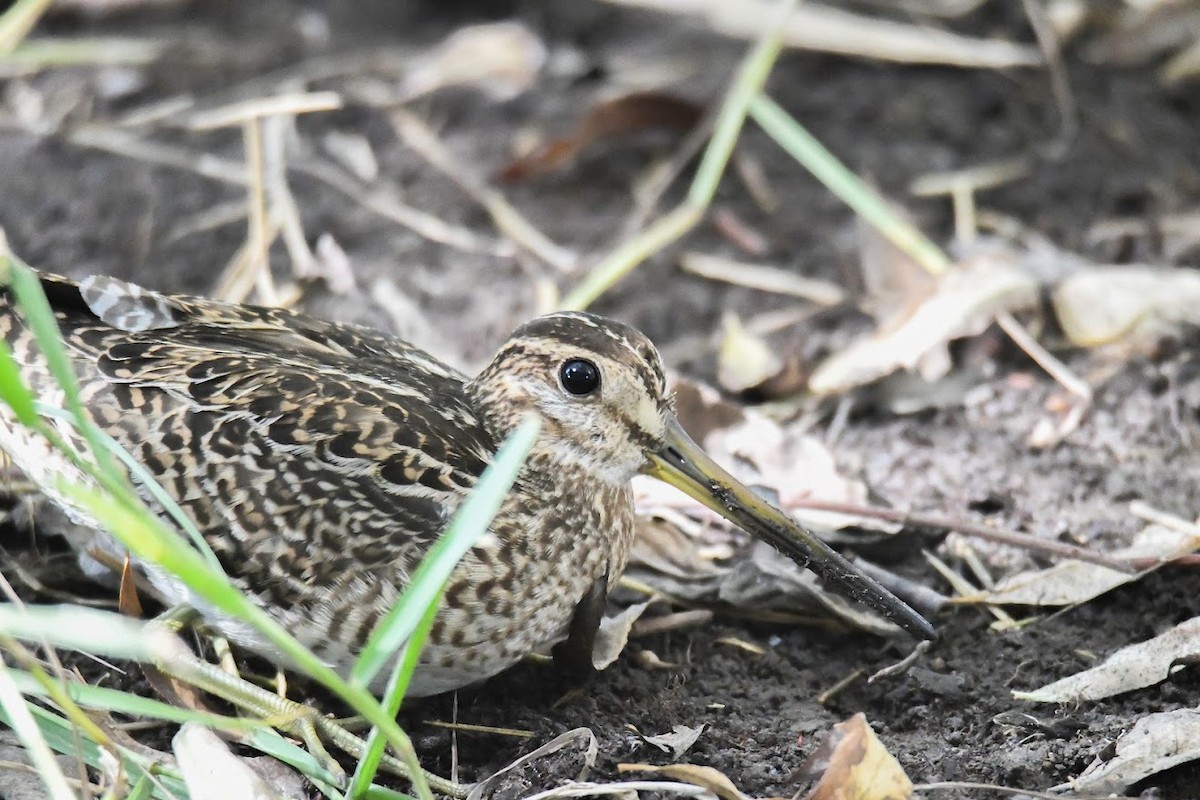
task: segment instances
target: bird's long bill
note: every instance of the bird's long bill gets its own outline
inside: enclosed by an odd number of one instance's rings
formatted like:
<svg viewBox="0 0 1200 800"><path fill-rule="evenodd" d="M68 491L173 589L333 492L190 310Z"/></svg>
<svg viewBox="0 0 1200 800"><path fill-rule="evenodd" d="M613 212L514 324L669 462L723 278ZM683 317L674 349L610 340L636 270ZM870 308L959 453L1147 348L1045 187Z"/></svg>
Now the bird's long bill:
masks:
<svg viewBox="0 0 1200 800"><path fill-rule="evenodd" d="M920 639L936 638L936 631L925 618L853 565L821 540L735 479L708 456L688 435L673 418L658 449L647 453L648 462L643 471L681 490L751 534L769 543L803 567L807 567L851 598L865 604Z"/></svg>

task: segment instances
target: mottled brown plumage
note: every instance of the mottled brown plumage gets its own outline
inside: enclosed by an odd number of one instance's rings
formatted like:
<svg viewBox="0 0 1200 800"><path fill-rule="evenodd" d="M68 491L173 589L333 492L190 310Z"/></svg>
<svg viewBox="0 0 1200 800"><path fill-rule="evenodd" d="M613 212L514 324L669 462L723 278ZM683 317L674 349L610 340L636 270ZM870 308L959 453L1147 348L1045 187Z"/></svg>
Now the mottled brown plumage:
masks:
<svg viewBox="0 0 1200 800"><path fill-rule="evenodd" d="M347 667L502 442L527 411L543 421L540 437L489 532L455 570L412 687L415 695L445 691L497 673L535 649L562 639L580 606L585 630L594 626L595 605L623 571L634 531L629 479L641 470L657 473L823 572L919 634L930 632L922 619L819 546L795 545L790 525L700 455L674 423L660 359L648 339L629 327L588 314L566 313L538 318L517 330L473 381L398 339L285 311L162 295L110 278L90 278L80 283L45 274L41 279L77 368L85 399L97 423L138 459L196 522L232 579L315 652L337 667ZM71 468L4 412L0 414L0 446L68 512L76 526L70 538L82 551L120 552L86 515L54 495L53 474ZM0 295L0 330L41 400L54 405L63 401L9 295ZM150 582L168 603L188 602L233 641L278 660L278 653L256 633L216 613L169 576L145 565ZM595 369L596 388L580 394L592 376L581 362Z"/></svg>

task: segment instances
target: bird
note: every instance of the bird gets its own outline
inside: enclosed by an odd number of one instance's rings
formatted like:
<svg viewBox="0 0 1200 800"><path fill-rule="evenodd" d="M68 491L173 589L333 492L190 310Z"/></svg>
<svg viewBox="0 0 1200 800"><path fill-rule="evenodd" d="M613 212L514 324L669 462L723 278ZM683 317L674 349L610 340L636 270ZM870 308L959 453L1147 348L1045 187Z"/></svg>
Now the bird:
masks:
<svg viewBox="0 0 1200 800"><path fill-rule="evenodd" d="M398 338L366 328L321 320L295 311L160 293L105 275L72 280L43 271L37 274L74 367L88 413L194 521L232 582L323 661L345 673L509 434L530 413L541 421L537 438L491 525L453 570L408 691L412 697L433 695L477 683L552 645L564 664L586 668L606 600L625 567L636 532L630 479L646 473L677 487L921 639L937 635L929 622L796 522L729 475L690 438L676 419L661 357L649 339L629 325L585 312L550 313L519 326L478 374L471 378ZM0 409L0 446L65 516L63 531L85 562L119 563L126 553L99 523L57 490L55 476L72 467L6 407ZM286 657L257 631L211 607L175 577L150 563L135 564L164 604L194 606L208 626L238 645L286 667ZM61 406L65 400L10 289L0 289L0 332L29 387L45 406ZM146 502L163 513L153 495L140 486ZM64 439L79 435L60 425Z"/></svg>

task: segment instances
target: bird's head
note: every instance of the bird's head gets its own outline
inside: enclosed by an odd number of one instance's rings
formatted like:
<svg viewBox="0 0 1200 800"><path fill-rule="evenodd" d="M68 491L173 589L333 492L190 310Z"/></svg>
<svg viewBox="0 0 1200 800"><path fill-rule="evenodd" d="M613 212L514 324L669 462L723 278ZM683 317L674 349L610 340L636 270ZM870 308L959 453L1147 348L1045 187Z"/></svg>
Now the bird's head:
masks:
<svg viewBox="0 0 1200 800"><path fill-rule="evenodd" d="M676 487L756 537L768 542L802 566L808 567L853 598L862 601L917 637L934 638L934 628L921 616L819 539L738 481L715 462L689 437L676 419L658 351L644 335L629 326L591 314L566 311L539 317L517 329L472 384L490 425L499 436L507 433L530 411L543 421L536 453L549 463L565 469L580 470L615 485L624 485L637 473L649 474Z"/></svg>

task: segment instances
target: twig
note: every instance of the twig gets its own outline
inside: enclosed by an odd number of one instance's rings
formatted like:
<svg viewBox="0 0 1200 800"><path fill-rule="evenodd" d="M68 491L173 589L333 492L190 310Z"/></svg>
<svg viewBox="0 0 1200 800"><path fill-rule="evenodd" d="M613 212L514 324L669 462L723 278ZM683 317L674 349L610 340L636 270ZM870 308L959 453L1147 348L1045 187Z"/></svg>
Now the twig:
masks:
<svg viewBox="0 0 1200 800"><path fill-rule="evenodd" d="M1022 0L1022 4L1048 69L1051 89L1060 116L1061 126L1058 135L1048 148L1050 157L1059 157L1064 155L1070 144L1075 138L1079 129L1079 117L1078 108L1063 58L1059 39L1047 15L1043 0Z"/></svg>
<svg viewBox="0 0 1200 800"><path fill-rule="evenodd" d="M342 98L336 92L316 92L312 93L291 93L251 99L195 113L188 120L187 127L194 131L205 131L242 125L248 121L274 116L294 116L306 113L328 112L342 107Z"/></svg>
<svg viewBox="0 0 1200 800"><path fill-rule="evenodd" d="M455 722L449 722L434 720L425 720L424 724L434 727L455 731L480 733L504 736L516 738L531 738L536 735L534 731L504 727Z"/></svg>
<svg viewBox="0 0 1200 800"><path fill-rule="evenodd" d="M519 246L561 272L573 270L578 259L577 255L555 243L538 230L509 203L502 194L489 186L480 178L455 161L452 155L423 120L408 111L397 109L390 116L394 130L403 142L423 157L429 163L448 177L486 210L499 230Z"/></svg>
<svg viewBox="0 0 1200 800"><path fill-rule="evenodd" d="M926 560L954 589L960 595L964 597L974 596L978 593L976 587L972 586L966 578L958 574L943 561L930 551L923 549L922 554ZM1016 626L1016 622L1004 609L994 605L988 605L987 609L1005 629L1010 629Z"/></svg>
<svg viewBox="0 0 1200 800"><path fill-rule="evenodd" d="M1083 415L1090 406L1093 399L1093 390L1087 382L1075 376L1065 364L1045 348L1006 310L996 314L996 321L1000 328L1033 360L1058 383L1077 398L1077 402L1071 406L1056 428L1048 441L1041 441L1034 443L1043 446L1050 446L1061 441L1078 427Z"/></svg>
<svg viewBox="0 0 1200 800"><path fill-rule="evenodd" d="M960 534L1019 548L1092 563L1122 572L1131 573L1136 571L1127 560L1095 552L1082 547L1045 539L1011 530L999 529L957 518L932 514L910 512L902 510L834 501L811 499L800 499L788 502L789 509L804 509L860 516L888 521L910 526L950 530Z"/></svg>
<svg viewBox="0 0 1200 800"><path fill-rule="evenodd" d="M911 652L898 662L883 668L868 677L867 683L871 684L880 679L905 672L932 646L932 642L925 640L918 643Z"/></svg>
<svg viewBox="0 0 1200 800"><path fill-rule="evenodd" d="M992 69L1041 66L1041 54L1034 48L1001 40L971 38L925 26L910 25L808 2L778 24L785 44L790 47L905 63L917 63ZM613 4L702 16L711 29L731 37L754 39L759 33L758 22L771 13L771 5L763 0L740 0L736 3L725 0L605 0Z"/></svg>
<svg viewBox="0 0 1200 800"><path fill-rule="evenodd" d="M832 686L820 693L814 698L818 704L823 706L828 704L833 698L844 691L856 682L862 678L865 673L865 669L858 668L837 682Z"/></svg>

